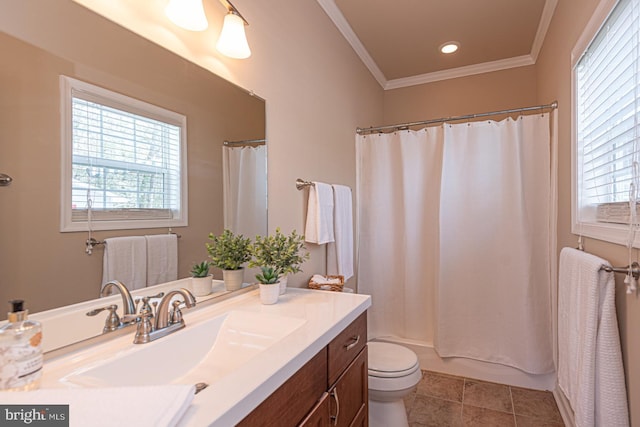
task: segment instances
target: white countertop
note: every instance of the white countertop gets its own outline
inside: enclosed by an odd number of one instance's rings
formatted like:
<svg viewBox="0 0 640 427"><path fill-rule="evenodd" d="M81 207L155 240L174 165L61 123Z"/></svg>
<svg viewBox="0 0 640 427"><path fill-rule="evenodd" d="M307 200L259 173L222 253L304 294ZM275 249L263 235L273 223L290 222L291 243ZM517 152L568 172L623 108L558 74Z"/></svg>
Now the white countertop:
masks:
<svg viewBox="0 0 640 427"><path fill-rule="evenodd" d="M278 303L273 305L262 305L259 300L259 291L257 290L200 309L184 311L186 329L173 333L178 334L211 318L230 312L248 312L253 316L281 316L287 318L295 318L298 325L289 333L273 345L241 363L238 368L222 375L211 374L208 369L196 370L175 383L193 383L194 379L209 383L208 387L197 394L181 421L180 426L230 426L240 421L307 362L371 305L371 298L366 295L288 288L286 294L280 296ZM58 380L81 366L94 362L107 353L118 352L132 348L133 333L104 343L45 362L42 388L56 388L68 386ZM180 352L181 348L175 348L171 351Z"/></svg>

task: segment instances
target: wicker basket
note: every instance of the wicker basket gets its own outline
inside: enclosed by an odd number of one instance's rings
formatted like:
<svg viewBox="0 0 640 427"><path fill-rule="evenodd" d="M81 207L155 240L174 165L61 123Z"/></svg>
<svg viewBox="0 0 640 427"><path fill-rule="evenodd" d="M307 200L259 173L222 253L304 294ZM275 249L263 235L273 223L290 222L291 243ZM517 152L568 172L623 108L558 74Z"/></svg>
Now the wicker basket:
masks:
<svg viewBox="0 0 640 427"><path fill-rule="evenodd" d="M328 279L339 279L340 283L336 284L320 284L313 281L313 278L310 278L308 287L311 289L315 289L332 291L341 292L343 291L344 281L344 275L326 275L325 278Z"/></svg>

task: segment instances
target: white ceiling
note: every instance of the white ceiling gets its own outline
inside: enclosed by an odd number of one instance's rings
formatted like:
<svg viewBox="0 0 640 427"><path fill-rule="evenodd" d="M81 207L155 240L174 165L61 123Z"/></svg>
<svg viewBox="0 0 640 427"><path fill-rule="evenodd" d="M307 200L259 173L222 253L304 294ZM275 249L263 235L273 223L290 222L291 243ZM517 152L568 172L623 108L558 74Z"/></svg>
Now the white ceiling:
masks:
<svg viewBox="0 0 640 427"><path fill-rule="evenodd" d="M395 0L391 2L383 0L317 0L383 88L392 89L528 65L535 63L558 0ZM439 52L439 46L448 41L458 41L462 47L454 54L444 55Z"/></svg>

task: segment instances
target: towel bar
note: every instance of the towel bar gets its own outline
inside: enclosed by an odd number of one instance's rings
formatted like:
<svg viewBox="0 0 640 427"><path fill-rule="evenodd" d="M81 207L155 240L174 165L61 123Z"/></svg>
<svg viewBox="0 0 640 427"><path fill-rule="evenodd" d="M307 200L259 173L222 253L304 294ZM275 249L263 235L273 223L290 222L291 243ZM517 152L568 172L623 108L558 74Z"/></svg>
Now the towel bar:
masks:
<svg viewBox="0 0 640 427"><path fill-rule="evenodd" d="M622 273L628 274L630 270L632 275L636 280L640 279L640 264L637 262L633 262L629 270L629 266L623 267L614 267L603 265L599 269L607 272Z"/></svg>
<svg viewBox="0 0 640 427"><path fill-rule="evenodd" d="M299 178L296 181L296 186L297 190L301 190L307 187L311 186L315 186L315 184L313 182L305 181Z"/></svg>
<svg viewBox="0 0 640 427"><path fill-rule="evenodd" d="M86 249L86 253L90 255L94 247L100 245L105 245L107 241L103 240L100 240L100 241L92 237L85 241ZM175 234L177 238L183 237L179 234L172 232L167 233L170 234Z"/></svg>

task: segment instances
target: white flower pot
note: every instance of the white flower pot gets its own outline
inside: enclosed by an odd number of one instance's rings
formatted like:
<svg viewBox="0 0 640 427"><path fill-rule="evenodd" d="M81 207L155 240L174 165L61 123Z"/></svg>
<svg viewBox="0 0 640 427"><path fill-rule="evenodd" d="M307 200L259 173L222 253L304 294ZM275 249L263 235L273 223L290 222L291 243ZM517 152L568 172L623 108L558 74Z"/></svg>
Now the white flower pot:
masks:
<svg viewBox="0 0 640 427"><path fill-rule="evenodd" d="M241 268L237 270L223 270L223 279L226 290L233 291L241 289L243 283L244 275L244 268Z"/></svg>
<svg viewBox="0 0 640 427"><path fill-rule="evenodd" d="M260 299L262 304L269 305L277 303L279 297L280 289L279 282L274 284L259 284L260 292Z"/></svg>
<svg viewBox="0 0 640 427"><path fill-rule="evenodd" d="M209 295L212 291L212 277L210 274L209 276L196 278L197 277L192 277L191 281L192 285L193 293L196 296L204 296Z"/></svg>
<svg viewBox="0 0 640 427"><path fill-rule="evenodd" d="M288 275L284 274L280 279L280 286L279 293L280 295L285 294L287 286L288 280Z"/></svg>

